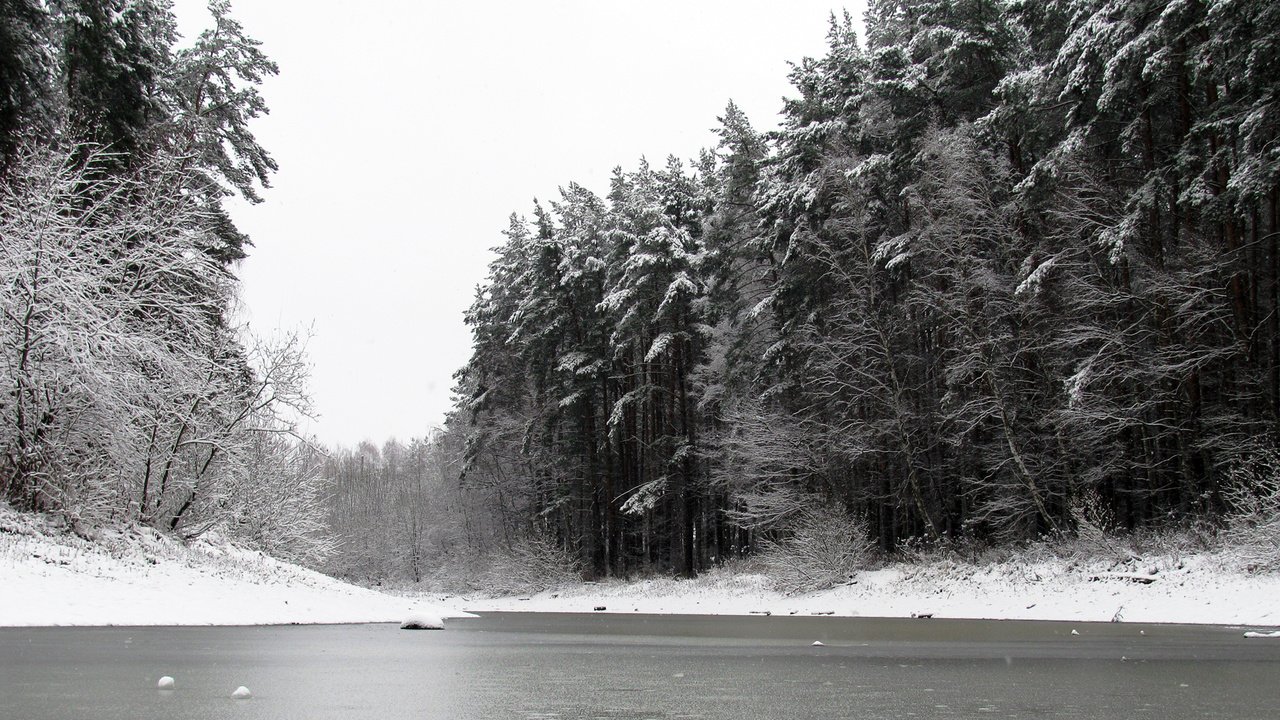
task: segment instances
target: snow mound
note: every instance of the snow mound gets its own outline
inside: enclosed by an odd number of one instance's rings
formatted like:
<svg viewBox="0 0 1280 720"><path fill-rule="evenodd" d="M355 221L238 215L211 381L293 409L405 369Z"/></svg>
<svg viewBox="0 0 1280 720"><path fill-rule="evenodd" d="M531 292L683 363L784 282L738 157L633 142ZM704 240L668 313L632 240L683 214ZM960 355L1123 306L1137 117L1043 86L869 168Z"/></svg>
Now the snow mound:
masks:
<svg viewBox="0 0 1280 720"><path fill-rule="evenodd" d="M432 614L421 612L414 612L407 617L400 625L401 629L416 630L444 630L444 625L442 619Z"/></svg>
<svg viewBox="0 0 1280 720"><path fill-rule="evenodd" d="M233 699L242 700L250 699L252 695L251 691L246 686L239 686L232 692L231 696Z"/></svg>
<svg viewBox="0 0 1280 720"><path fill-rule="evenodd" d="M174 678L170 676L163 676L158 680L157 687L161 690L172 690L175 686Z"/></svg>
<svg viewBox="0 0 1280 720"><path fill-rule="evenodd" d="M1246 638L1255 639L1280 639L1280 630L1270 632L1263 632L1253 631L1245 632L1243 636Z"/></svg>

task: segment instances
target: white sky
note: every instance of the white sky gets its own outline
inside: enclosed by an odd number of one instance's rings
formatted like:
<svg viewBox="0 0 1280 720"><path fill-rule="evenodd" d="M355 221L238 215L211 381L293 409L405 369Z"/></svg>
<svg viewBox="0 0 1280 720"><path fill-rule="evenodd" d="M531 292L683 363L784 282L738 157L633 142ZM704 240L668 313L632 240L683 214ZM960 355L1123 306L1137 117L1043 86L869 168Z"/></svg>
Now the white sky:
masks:
<svg viewBox="0 0 1280 720"><path fill-rule="evenodd" d="M824 54L828 15L847 6L860 21L864 3L833 0L716 0L441 2L418 0L307 0L234 0L233 14L282 70L261 87L271 113L252 128L281 166L261 206L234 205L231 214L256 244L239 270L248 319L256 332L311 327L312 393L321 417L309 429L328 444L424 436L451 406L452 374L470 357L470 331L461 321L513 211L529 215L534 197L550 201L572 180L604 195L614 166L633 169L642 155L660 165L670 153L687 160L716 141L711 130L732 98L760 130L775 128L782 97L795 95L786 79L789 61ZM191 40L208 24L204 0L174 0L181 32Z"/></svg>

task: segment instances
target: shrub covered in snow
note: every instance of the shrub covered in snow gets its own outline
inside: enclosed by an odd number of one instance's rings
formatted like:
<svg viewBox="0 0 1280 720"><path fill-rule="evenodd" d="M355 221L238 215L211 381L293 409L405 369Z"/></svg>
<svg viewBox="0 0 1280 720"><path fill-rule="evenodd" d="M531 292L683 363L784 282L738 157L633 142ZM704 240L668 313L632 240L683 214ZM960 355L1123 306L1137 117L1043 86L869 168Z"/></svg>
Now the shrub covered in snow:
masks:
<svg viewBox="0 0 1280 720"><path fill-rule="evenodd" d="M1251 570L1280 571L1280 453L1268 449L1237 465L1231 472L1232 484L1224 495L1229 508L1224 536L1227 542Z"/></svg>
<svg viewBox="0 0 1280 720"><path fill-rule="evenodd" d="M582 575L582 566L575 552L558 546L549 539L536 535L531 535L514 542L507 548L492 551L482 558L483 568L474 579L478 587L487 592L502 594L529 593L578 581Z"/></svg>
<svg viewBox="0 0 1280 720"><path fill-rule="evenodd" d="M1075 493L1070 500L1068 510L1074 530L1055 533L1046 538L1045 548L1052 556L1081 561L1093 558L1105 559L1109 561L1121 561L1133 555L1127 543L1121 537L1121 528L1113 511L1094 488L1088 488Z"/></svg>
<svg viewBox="0 0 1280 720"><path fill-rule="evenodd" d="M778 590L791 594L821 590L847 582L860 570L868 565L872 556L872 545L868 540L869 532L864 522L842 511L826 507L813 507L799 515L784 538L767 544L760 557L765 570Z"/></svg>

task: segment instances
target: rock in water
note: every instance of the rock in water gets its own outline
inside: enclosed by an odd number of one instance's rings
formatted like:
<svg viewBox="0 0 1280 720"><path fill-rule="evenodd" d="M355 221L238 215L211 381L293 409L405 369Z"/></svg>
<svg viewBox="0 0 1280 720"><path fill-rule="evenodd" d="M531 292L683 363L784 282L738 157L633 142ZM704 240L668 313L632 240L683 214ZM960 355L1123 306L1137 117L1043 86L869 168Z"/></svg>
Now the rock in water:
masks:
<svg viewBox="0 0 1280 720"><path fill-rule="evenodd" d="M413 613L407 617L401 625L401 629L418 630L440 630L444 629L444 622L438 617L424 613Z"/></svg>
<svg viewBox="0 0 1280 720"><path fill-rule="evenodd" d="M157 685L158 689L165 690L172 690L175 686L174 678L166 675L159 678Z"/></svg>
<svg viewBox="0 0 1280 720"><path fill-rule="evenodd" d="M249 689L244 686L240 686L235 689L231 695L232 698L239 700L250 699L252 695Z"/></svg>

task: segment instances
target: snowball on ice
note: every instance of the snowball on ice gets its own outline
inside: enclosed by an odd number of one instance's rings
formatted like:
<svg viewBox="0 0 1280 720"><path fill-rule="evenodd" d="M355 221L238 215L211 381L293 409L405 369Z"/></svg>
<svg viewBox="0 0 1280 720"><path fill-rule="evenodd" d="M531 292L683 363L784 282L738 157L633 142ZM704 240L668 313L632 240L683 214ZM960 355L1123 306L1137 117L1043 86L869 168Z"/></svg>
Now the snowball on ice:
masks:
<svg viewBox="0 0 1280 720"><path fill-rule="evenodd" d="M443 621L437 616L421 612L414 612L407 617L401 624L401 629L418 630L440 630L444 629Z"/></svg>
<svg viewBox="0 0 1280 720"><path fill-rule="evenodd" d="M174 678L166 675L159 678L157 685L158 689L165 690L170 690L174 688L175 684Z"/></svg>
<svg viewBox="0 0 1280 720"><path fill-rule="evenodd" d="M239 686L232 692L231 697L238 700L250 699L252 695L249 689L244 686Z"/></svg>

